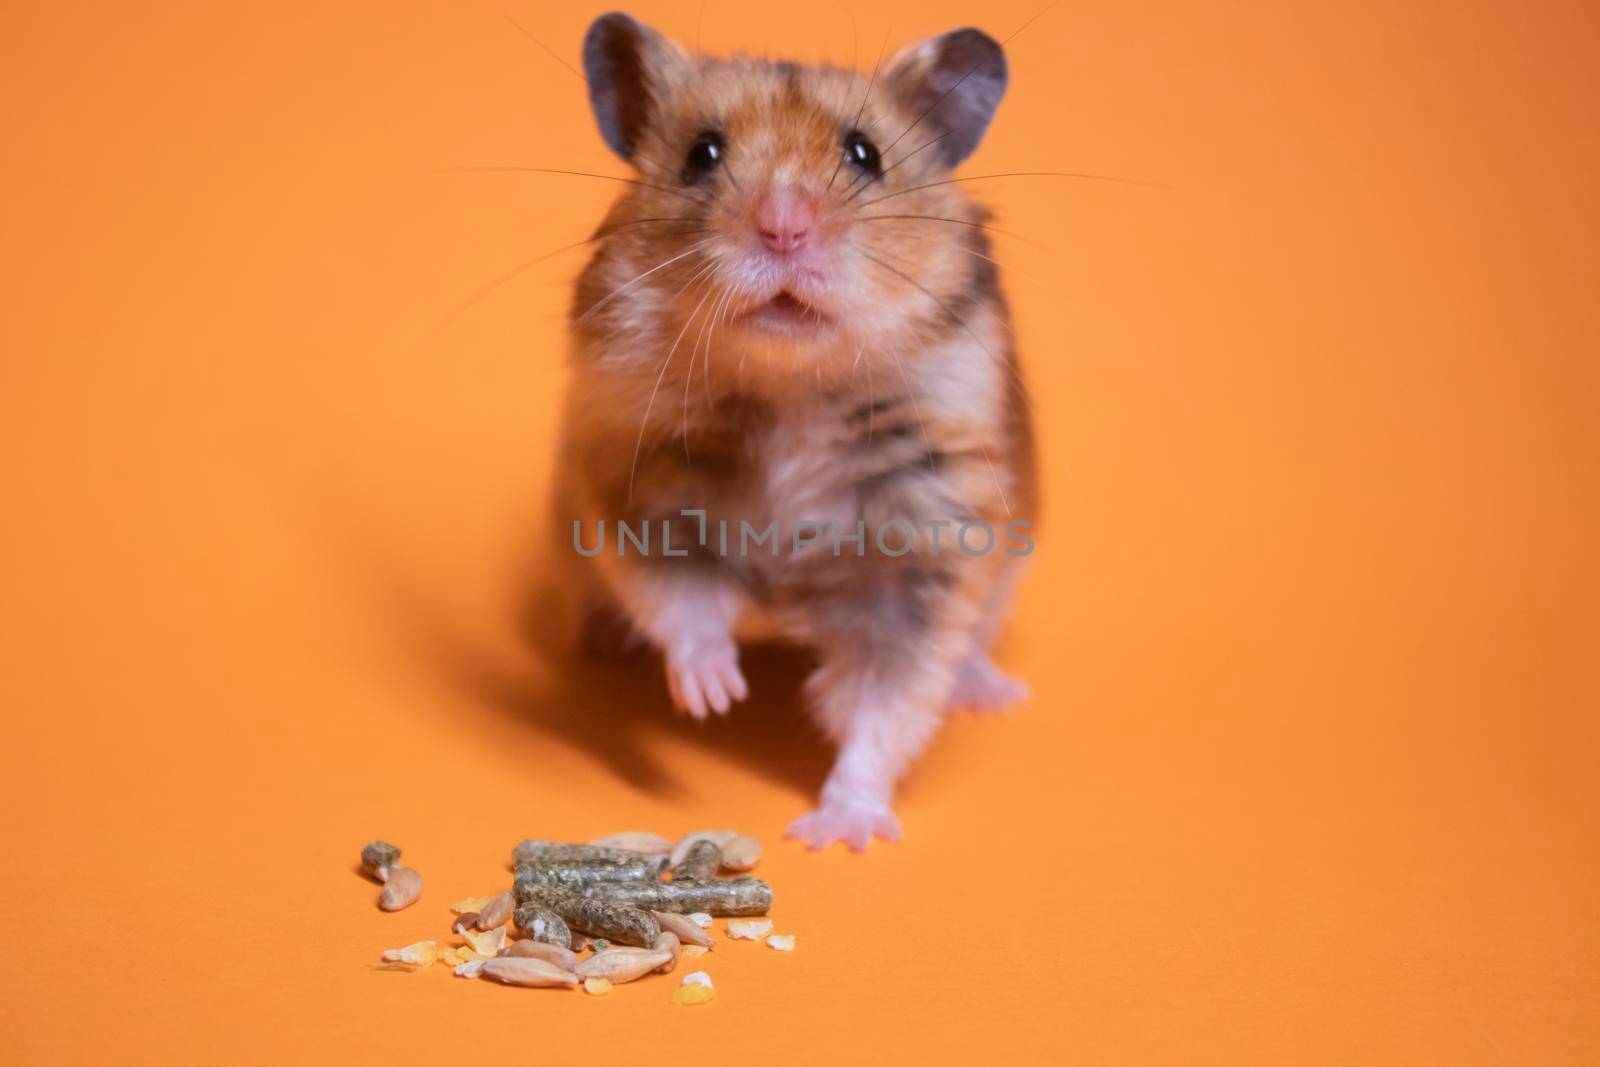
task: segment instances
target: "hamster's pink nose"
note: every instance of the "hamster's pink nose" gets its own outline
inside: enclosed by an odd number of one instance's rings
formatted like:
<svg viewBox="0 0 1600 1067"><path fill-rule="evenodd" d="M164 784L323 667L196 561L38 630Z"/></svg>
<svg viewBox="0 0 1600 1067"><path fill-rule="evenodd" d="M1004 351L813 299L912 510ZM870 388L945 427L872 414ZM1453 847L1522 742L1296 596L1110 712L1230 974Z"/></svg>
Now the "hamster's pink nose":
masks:
<svg viewBox="0 0 1600 1067"><path fill-rule="evenodd" d="M810 205L800 198L788 192L774 191L764 196L757 208L756 223L763 242L769 250L780 253L794 252L806 243L814 222L814 212Z"/></svg>

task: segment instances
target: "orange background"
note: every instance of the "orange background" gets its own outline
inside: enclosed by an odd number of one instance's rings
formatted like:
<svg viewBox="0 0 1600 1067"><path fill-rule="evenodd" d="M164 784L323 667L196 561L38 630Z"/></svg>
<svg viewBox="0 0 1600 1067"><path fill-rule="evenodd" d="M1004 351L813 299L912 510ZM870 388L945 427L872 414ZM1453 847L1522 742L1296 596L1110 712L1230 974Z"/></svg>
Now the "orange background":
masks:
<svg viewBox="0 0 1600 1067"><path fill-rule="evenodd" d="M563 363L563 308L581 253L558 255L462 310L486 281L588 233L614 192L607 183L555 176L439 173L448 165L536 165L623 173L593 131L578 81L502 18L508 12L570 62L595 6L302 3L7 4L0 36L5 302L0 370L3 787L8 818L0 1019L9 1062L413 1062L536 1054L579 1064L628 1055L1122 1063L1600 1063L1596 435L1600 15L1591 3L1269 4L1060 4L1011 41L1012 92L968 173L1074 169L1153 181L1162 189L1042 178L973 183L1019 240L1000 243L1041 422L1047 525L1001 658L1033 683L1034 701L1005 720L954 719L903 787L904 844L810 856L777 835L808 803L829 758L794 704L792 662L758 656L753 702L704 729L673 718L657 671L552 668L525 637L540 574L569 558L539 539ZM367 969L382 949L446 932L446 902L499 887L517 838L726 826L761 834L793 956L725 944L707 962L721 995L710 1009L672 1009L664 979L589 998ZM973 21L1002 38L1038 11L1029 3L680 3L631 8L680 40L870 65L875 50ZM399 841L427 884L421 904L388 916L352 866L372 835Z"/></svg>

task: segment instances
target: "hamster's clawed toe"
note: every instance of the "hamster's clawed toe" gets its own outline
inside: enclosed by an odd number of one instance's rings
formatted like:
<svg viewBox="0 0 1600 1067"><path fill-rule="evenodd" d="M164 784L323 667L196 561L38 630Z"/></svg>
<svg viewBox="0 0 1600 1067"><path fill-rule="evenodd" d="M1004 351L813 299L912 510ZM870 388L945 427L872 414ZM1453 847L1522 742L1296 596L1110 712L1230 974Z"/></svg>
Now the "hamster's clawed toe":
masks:
<svg viewBox="0 0 1600 1067"><path fill-rule="evenodd" d="M1019 678L1003 673L984 652L974 652L961 661L957 668L955 683L947 705L952 708L966 708L978 714L999 714L1012 706L1026 701L1030 694L1027 684Z"/></svg>
<svg viewBox="0 0 1600 1067"><path fill-rule="evenodd" d="M900 840L900 824L892 812L876 808L838 803L826 804L822 807L795 820L787 827L786 837L802 841L809 849L819 850L835 842L843 842L853 852L862 852L874 837L891 843Z"/></svg>
<svg viewBox="0 0 1600 1067"><path fill-rule="evenodd" d="M726 714L733 702L744 700L748 695L748 685L739 667L737 646L730 640L719 640L684 646L669 653L666 658L669 691L676 707L697 719L704 719L709 713Z"/></svg>

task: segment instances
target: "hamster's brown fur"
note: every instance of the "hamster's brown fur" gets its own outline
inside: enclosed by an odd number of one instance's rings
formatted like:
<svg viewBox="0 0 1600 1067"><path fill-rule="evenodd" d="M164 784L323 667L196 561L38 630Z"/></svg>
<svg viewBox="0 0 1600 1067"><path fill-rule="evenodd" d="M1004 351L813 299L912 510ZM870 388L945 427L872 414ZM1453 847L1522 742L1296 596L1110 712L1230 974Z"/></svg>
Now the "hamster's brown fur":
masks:
<svg viewBox="0 0 1600 1067"><path fill-rule="evenodd" d="M1021 697L1022 686L996 671L987 655L1021 565L1006 524L1035 517L1034 455L1028 404L982 210L946 178L982 135L1006 85L1000 47L976 30L957 31L906 49L870 74L763 60L693 56L623 14L597 20L584 45L591 97L603 136L638 172L605 219L572 301L573 368L564 417L560 519L576 523L588 545L603 522L616 539L580 565L589 598L609 601L664 654L675 703L700 717L745 696L734 636L765 634L815 647L821 664L806 686L819 723L841 750L818 809L790 829L815 846L898 836L890 805L894 782L953 704L1001 705ZM801 520L864 530L864 554L825 535L791 552ZM997 537L990 551L968 555L953 540L959 523L987 523ZM760 533L776 521L783 551L740 551L743 524ZM652 531L649 553L622 546L618 522Z"/></svg>

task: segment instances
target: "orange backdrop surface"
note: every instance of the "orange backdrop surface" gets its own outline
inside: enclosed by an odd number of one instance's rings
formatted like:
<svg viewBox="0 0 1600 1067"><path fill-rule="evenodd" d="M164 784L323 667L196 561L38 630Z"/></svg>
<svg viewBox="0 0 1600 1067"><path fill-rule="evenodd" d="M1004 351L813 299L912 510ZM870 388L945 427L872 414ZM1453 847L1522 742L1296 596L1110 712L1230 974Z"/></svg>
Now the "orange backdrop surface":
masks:
<svg viewBox="0 0 1600 1067"><path fill-rule="evenodd" d="M565 353L563 310L581 252L554 256L488 293L486 282L590 232L614 192L605 182L546 175L443 173L459 165L529 165L624 173L595 135L579 81L504 16L572 63L592 5L290 3L8 3L0 20L4 314L0 322L1 801L7 813L0 1020L7 1061L173 1063L756 1057L761 1062L1600 1063L1596 433L1600 12L1592 3L1058 4L1009 42L1013 89L968 174L1062 169L1137 178L1160 187L1029 177L972 184L1017 239L999 241L1040 423L1047 524L1001 656L1035 694L1009 718L954 718L902 788L903 844L813 855L777 839L825 773L828 755L796 704L792 662L757 656L752 702L703 727L673 717L657 670L554 667L528 635L539 575L570 560L541 535ZM725 825L762 835L792 956L724 943L706 961L720 995L707 1009L673 1008L663 979L594 998L368 969L382 949L446 932L447 902L502 886L514 840ZM1027 2L777 5L679 1L632 8L681 41L869 65L877 49L973 22L1003 38L1039 11ZM376 834L401 843L427 883L420 905L381 915L354 856Z"/></svg>

